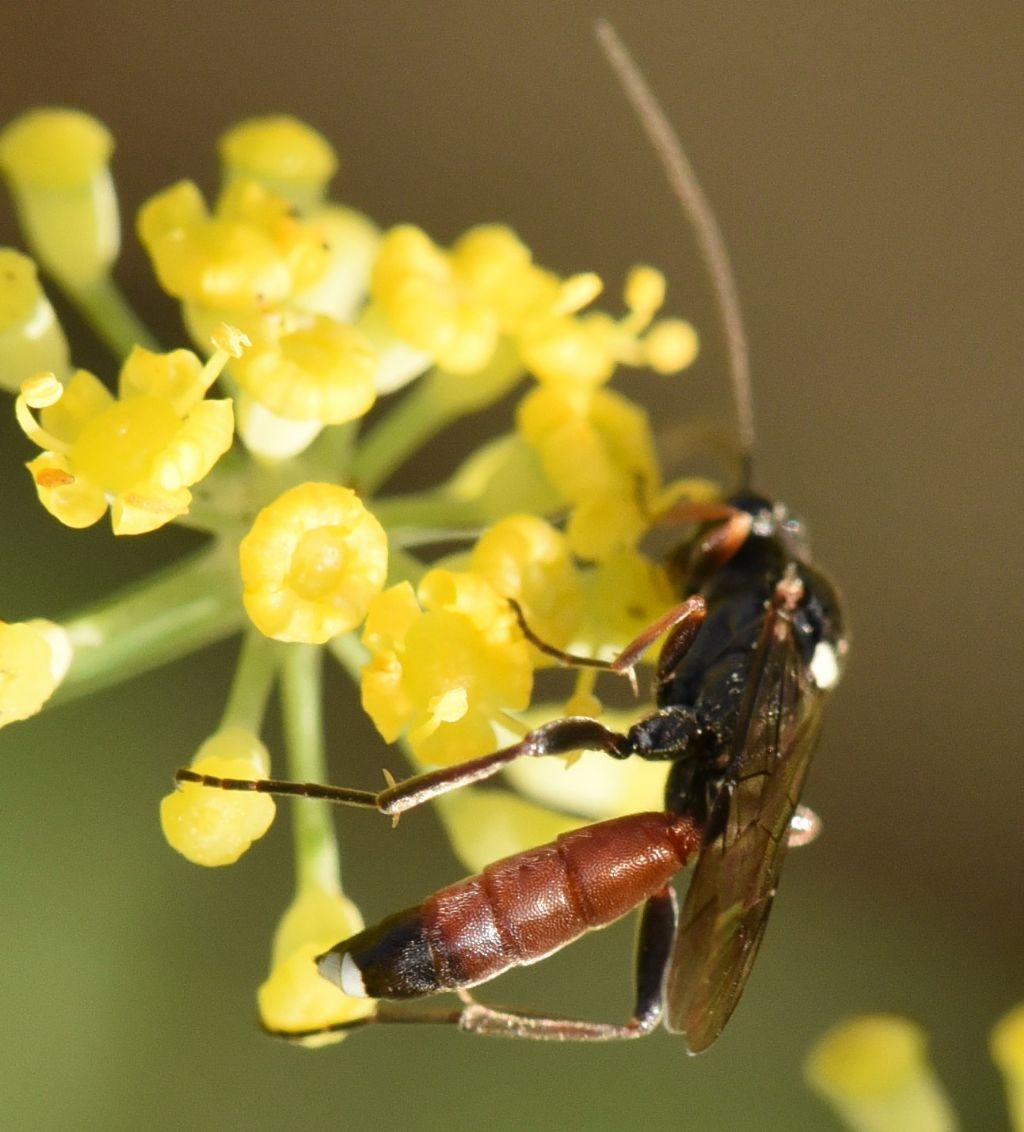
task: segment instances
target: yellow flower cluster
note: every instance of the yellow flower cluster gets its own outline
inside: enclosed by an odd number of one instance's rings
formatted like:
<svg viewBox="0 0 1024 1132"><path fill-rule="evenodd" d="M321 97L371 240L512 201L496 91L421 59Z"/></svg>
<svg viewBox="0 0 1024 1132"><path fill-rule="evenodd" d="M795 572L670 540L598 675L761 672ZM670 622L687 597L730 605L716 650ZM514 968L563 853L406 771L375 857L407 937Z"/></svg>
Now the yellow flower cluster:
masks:
<svg viewBox="0 0 1024 1132"><path fill-rule="evenodd" d="M151 531L188 512L191 496L189 487L205 477L231 444L233 433L232 407L229 400L210 400L203 397L230 355L239 353L243 341L226 327L217 335L218 349L205 366L187 349L159 355L137 346L120 369L118 398L113 396L95 375L79 369L64 387L51 372L24 381L16 407L22 428L44 451L28 465L43 506L69 527L86 527L98 521L110 507L115 534L136 534ZM31 410L40 410L39 422Z"/></svg>
<svg viewBox="0 0 1024 1132"><path fill-rule="evenodd" d="M653 356L662 372L678 372L696 357L696 337L689 325L670 319L654 327L646 339L642 337L664 297L663 278L651 268L637 269L625 289L630 313L618 323L602 313L579 314L602 291L601 281L592 273L562 279L533 263L531 253L511 229L501 225L483 225L469 230L445 253L421 229L404 224L385 235L372 275L371 294L399 336L433 358L440 368L454 374L475 374L489 366L503 339L511 343L527 369L540 380L591 387L608 381L620 361L631 365L650 364Z"/></svg>
<svg viewBox="0 0 1024 1132"><path fill-rule="evenodd" d="M184 327L208 362L186 349L162 351L133 313L109 274L120 243L106 129L81 114L48 110L24 116L0 133L0 161L35 256L121 359L115 394L93 373L76 368L31 259L0 249L0 386L17 391L17 422L41 452L27 465L44 508L69 527L87 527L110 511L115 534L140 534L178 520L209 534L210 544L178 579L154 580L63 630L43 622L0 626L0 724L37 712L62 679L108 682L251 624L221 724L193 758L190 771L209 782L183 781L160 805L167 841L191 861L206 866L231 864L270 827L272 798L245 785L270 774L270 756L259 737L267 697L280 681L291 778L310 782L324 775L319 709L321 644L360 680L363 706L387 741L403 739L416 766L445 765L487 753L565 708L532 703L535 671L554 662L524 633L554 648L608 659L674 600L662 571L638 551L638 541L670 491L661 481L651 428L642 409L605 387L620 364L674 374L694 361L698 342L688 323L657 317L664 301L664 277L646 266L628 274L621 318L590 309L603 284L592 272L562 277L536 264L530 248L504 224L472 227L446 249L412 224L382 232L362 214L325 198L337 160L325 138L291 117L251 118L221 139L222 188L211 205L192 181L179 181L144 203L135 228L163 290L180 302ZM348 998L316 974L313 957L362 927L358 911L341 892L331 824L309 803L295 823L300 886L275 940L270 977L258 993L263 1024L277 1032L308 1030L366 1018L374 1004ZM576 814L610 815L617 803L599 784L605 760L582 760L570 771L524 770L518 781L530 801L498 788L443 799L442 815L462 858L474 865L556 834L581 820L555 811L572 795ZM452 421L496 403L526 374L534 378L506 431L471 454L449 479L413 497L382 493L391 473ZM618 806L657 796L665 769L620 767L614 777ZM568 710L599 714L592 668L577 675ZM444 559L418 554L421 544L456 542L465 549Z"/></svg>

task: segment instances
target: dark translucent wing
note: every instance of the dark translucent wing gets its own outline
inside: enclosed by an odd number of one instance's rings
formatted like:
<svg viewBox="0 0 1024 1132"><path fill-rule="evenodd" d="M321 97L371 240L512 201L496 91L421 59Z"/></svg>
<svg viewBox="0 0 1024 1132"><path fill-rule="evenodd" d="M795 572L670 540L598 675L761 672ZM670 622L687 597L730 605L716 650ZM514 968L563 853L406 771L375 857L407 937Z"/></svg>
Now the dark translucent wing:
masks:
<svg viewBox="0 0 1024 1132"><path fill-rule="evenodd" d="M685 899L667 983L667 1028L685 1034L690 1052L701 1052L717 1038L736 1006L757 953L775 893L791 819L799 801L817 737L822 695L811 679L795 643L789 617L782 608L769 609L736 734L725 785L715 805L727 807L722 832L703 847Z"/></svg>

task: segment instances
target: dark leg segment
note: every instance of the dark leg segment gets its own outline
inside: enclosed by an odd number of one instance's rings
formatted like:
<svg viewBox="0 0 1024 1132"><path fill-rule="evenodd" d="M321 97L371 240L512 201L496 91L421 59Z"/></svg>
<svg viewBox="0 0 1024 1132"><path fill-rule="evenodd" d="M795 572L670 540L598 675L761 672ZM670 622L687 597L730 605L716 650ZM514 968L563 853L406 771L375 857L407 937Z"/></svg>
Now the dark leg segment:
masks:
<svg viewBox="0 0 1024 1132"><path fill-rule="evenodd" d="M705 600L700 596L696 594L672 608L646 628L611 661L568 653L549 644L534 634L525 619L522 609L516 601L509 599L523 635L540 651L567 666L593 668L629 676L635 687L634 669L646 650L665 633L672 629L670 640L684 639L688 645L704 617L706 610Z"/></svg>

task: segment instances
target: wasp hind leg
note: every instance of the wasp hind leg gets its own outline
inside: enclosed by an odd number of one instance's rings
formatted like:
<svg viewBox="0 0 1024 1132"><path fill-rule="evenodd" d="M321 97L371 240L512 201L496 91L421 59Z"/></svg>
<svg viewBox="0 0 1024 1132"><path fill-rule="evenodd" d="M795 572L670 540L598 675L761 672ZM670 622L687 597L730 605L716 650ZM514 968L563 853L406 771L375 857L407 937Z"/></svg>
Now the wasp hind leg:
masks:
<svg viewBox="0 0 1024 1132"><path fill-rule="evenodd" d="M663 1008L663 986L676 929L677 907L673 890L667 886L646 901L641 914L636 951L634 1010L627 1022L620 1024L536 1015L499 1009L479 1003L466 991L459 991L461 1005L449 1010L404 1008L381 1001L375 1014L345 1023L303 1031L266 1030L271 1035L298 1041L327 1034L358 1029L373 1024L401 1024L452 1025L467 1033L498 1037L547 1041L609 1041L634 1039L650 1033L660 1021Z"/></svg>

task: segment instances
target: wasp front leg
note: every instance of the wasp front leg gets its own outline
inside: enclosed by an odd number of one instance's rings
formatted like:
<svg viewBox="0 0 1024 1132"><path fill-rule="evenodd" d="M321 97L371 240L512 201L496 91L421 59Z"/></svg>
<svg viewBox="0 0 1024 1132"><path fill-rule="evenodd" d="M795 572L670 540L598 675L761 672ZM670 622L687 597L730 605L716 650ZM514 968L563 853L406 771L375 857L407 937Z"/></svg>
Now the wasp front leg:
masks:
<svg viewBox="0 0 1024 1132"><path fill-rule="evenodd" d="M664 634L669 633L663 653L671 648L674 655L681 656L692 641L706 614L706 603L701 595L693 595L670 609L641 632L611 660L582 656L561 650L538 637L530 627L518 602L510 598L510 604L525 638L540 651L565 666L594 668L628 676L636 691L635 668L648 648Z"/></svg>

